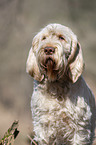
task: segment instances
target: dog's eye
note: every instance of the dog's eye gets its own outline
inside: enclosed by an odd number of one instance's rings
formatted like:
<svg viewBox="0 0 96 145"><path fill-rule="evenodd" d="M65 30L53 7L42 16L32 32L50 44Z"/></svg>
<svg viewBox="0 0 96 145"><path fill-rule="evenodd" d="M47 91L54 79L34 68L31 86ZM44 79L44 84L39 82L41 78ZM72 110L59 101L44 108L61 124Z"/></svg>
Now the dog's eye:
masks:
<svg viewBox="0 0 96 145"><path fill-rule="evenodd" d="M42 40L45 40L46 38L46 36L43 36Z"/></svg>
<svg viewBox="0 0 96 145"><path fill-rule="evenodd" d="M61 40L65 40L65 38L61 35L59 35L59 39Z"/></svg>

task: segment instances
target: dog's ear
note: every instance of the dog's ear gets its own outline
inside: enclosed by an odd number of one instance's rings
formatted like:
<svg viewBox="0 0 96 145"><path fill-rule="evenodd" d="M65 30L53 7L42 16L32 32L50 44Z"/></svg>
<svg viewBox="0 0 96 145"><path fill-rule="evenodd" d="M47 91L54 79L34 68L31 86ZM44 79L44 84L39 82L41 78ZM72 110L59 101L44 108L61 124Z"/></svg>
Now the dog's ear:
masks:
<svg viewBox="0 0 96 145"><path fill-rule="evenodd" d="M72 46L71 55L70 53L69 62L69 71L68 74L69 72L69 77L73 83L75 83L81 75L83 71L84 65L83 57L81 47L79 41L78 43L74 43Z"/></svg>
<svg viewBox="0 0 96 145"><path fill-rule="evenodd" d="M40 82L43 80L43 74L42 76L39 70L39 68L37 62L36 57L32 49L32 46L31 49L30 49L27 61L26 66L26 72L30 74L34 79Z"/></svg>

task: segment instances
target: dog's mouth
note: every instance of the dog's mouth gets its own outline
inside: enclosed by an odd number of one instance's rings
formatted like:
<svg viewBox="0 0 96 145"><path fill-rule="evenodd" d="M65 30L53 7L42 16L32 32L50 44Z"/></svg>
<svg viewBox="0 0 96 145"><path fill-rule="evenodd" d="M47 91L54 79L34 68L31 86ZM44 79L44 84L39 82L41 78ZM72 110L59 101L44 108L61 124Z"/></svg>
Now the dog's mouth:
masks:
<svg viewBox="0 0 96 145"><path fill-rule="evenodd" d="M49 80L55 80L58 72L58 69L56 68L56 64L55 60L51 57L48 57L44 59L43 63L40 63L41 70Z"/></svg>
<svg viewBox="0 0 96 145"><path fill-rule="evenodd" d="M55 70L56 64L54 60L52 59L54 58L48 57L47 59L46 57L42 63L40 63L40 67L44 70L46 71Z"/></svg>
<svg viewBox="0 0 96 145"><path fill-rule="evenodd" d="M55 65L56 65L54 60L53 62L53 59L49 57L50 58L46 59L45 63L45 67L47 71L53 71L55 69Z"/></svg>
<svg viewBox="0 0 96 145"><path fill-rule="evenodd" d="M53 81L58 80L64 75L65 70L64 63L61 63L59 66L56 60L51 56L48 56L47 58L46 56L40 64L39 62L40 68L41 73L45 75L45 76L49 81Z"/></svg>

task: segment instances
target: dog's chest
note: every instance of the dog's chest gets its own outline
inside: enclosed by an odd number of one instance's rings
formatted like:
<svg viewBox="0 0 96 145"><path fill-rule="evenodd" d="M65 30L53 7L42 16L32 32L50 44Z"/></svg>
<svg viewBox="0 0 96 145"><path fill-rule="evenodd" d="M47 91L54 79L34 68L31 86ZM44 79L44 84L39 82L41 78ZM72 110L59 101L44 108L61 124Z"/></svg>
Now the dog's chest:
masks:
<svg viewBox="0 0 96 145"><path fill-rule="evenodd" d="M65 97L67 98L62 100L58 100L55 96L51 96L47 93L44 93L44 94L39 91L34 91L33 94L31 103L33 119L34 127L34 131L38 133L39 132L38 129L40 129L43 134L44 132L43 136L47 141L49 136L50 137L54 138L58 136L58 138L62 141L66 140L66 139L70 141L73 137L75 131L76 132L78 130L78 126L80 126L80 123L83 127L89 118L90 115L91 117L90 110L87 105L84 101L84 99L80 97L79 96L76 104L73 104L69 97ZM64 96L60 97L63 98ZM82 122L79 121L82 120ZM41 132L39 135L40 136ZM88 113L89 111L89 115ZM83 121L84 119L84 123Z"/></svg>

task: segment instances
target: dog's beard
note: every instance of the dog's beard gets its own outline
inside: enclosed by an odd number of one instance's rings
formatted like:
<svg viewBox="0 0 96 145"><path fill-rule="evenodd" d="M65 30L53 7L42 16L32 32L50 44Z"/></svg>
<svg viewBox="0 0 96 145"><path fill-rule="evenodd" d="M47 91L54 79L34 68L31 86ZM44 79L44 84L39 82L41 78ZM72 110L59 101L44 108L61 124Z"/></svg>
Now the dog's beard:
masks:
<svg viewBox="0 0 96 145"><path fill-rule="evenodd" d="M45 64L46 66L46 74L48 78L48 80L53 81L58 77L56 77L57 75L57 71L55 67L56 64L55 63L50 57L49 59L47 59Z"/></svg>
<svg viewBox="0 0 96 145"><path fill-rule="evenodd" d="M50 57L45 57L47 58L44 58L43 62L39 63L40 65L39 64L40 68L40 72L45 75L46 78L50 81L55 81L60 79L60 77L61 79L64 74L65 69L64 67L64 63L63 59L59 65L56 60L54 58Z"/></svg>

